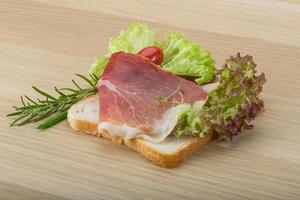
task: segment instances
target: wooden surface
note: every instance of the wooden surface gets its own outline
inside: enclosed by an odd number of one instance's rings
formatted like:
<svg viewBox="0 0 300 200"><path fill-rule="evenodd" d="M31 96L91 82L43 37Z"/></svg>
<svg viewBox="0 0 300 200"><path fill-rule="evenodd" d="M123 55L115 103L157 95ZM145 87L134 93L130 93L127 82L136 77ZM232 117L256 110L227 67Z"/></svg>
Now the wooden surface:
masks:
<svg viewBox="0 0 300 200"><path fill-rule="evenodd" d="M124 1L96 0L77 1L73 0L44 0L40 1L0 0L0 180L0 199L155 199L299 199L300 193L300 33L300 3L296 0L282 1L278 0L214 1L163 1L159 0L143 1L128 0ZM94 56L104 53L109 39L134 20L143 20L164 33L169 30L183 31L189 39L199 42L213 54L219 66L226 57L239 51L253 55L260 71L264 71L268 80L263 91L266 109L255 121L255 129L247 132L232 143L214 142L192 156L176 169L163 169L153 165L132 150L101 139L74 133L65 122L44 132L34 129L34 124L18 128L9 128L10 120L4 116L13 109L9 106L19 103L19 95L24 94L35 96L30 86L34 85L49 90L55 85L62 87L70 86L75 73L86 73Z"/></svg>

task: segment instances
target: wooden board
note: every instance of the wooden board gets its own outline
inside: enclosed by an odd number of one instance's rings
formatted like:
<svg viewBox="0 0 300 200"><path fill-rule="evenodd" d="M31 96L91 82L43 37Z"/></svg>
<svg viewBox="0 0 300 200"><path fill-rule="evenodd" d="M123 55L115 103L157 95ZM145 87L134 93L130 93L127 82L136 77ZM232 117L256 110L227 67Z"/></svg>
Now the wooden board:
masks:
<svg viewBox="0 0 300 200"><path fill-rule="evenodd" d="M281 1L277 0L217 1L162 1L158 0L146 1L128 0L124 1L94 0L79 1L73 0L46 0L40 1L0 0L0 173L0 199L186 199L299 199L300 193L300 23L300 5L298 0ZM169 30L183 31L189 39L199 42L213 54L219 67L223 63L226 57L237 52L254 55L259 71L264 71L268 80L263 91L266 109L255 121L255 129L247 132L232 143L214 142L192 156L176 169L163 169L152 164L133 151L123 146L115 145L108 141L93 137L74 133L65 122L44 132L34 129L35 125L13 128L9 128L10 119L4 116L13 109L9 106L19 103L19 96L23 94L36 96L30 86L34 85L50 91L55 85L62 87L70 86L75 73L85 74L95 55L100 55L105 52L109 38L118 34L121 29L134 20L147 21L153 27L159 29L162 34Z"/></svg>

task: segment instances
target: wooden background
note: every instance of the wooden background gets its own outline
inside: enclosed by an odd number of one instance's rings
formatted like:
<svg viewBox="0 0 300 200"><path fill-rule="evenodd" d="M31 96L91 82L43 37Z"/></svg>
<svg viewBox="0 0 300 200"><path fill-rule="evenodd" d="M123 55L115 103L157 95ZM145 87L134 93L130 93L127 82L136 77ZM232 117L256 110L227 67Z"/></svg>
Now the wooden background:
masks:
<svg viewBox="0 0 300 200"><path fill-rule="evenodd" d="M121 0L116 1L106 0L43 0L39 1L19 0L0 0L0 195L0 199L164 199L299 199L300 193L300 41L300 2L296 0L273 0L189 1L153 0L149 1ZM214 142L192 156L176 169L163 169L153 165L136 153L124 146L115 145L105 140L75 133L69 128L66 122L43 132L34 129L35 124L17 128L9 128L10 119L4 116L12 110L10 105L19 103L19 95L24 94L35 96L31 88L32 84L50 91L54 85L62 87L70 86L75 73L86 73L95 55L104 54L109 39L134 20L146 21L162 33L173 30L184 32L187 38L199 42L213 54L218 65L222 65L226 57L239 51L253 55L260 71L264 71L268 80L263 91L266 109L255 121L255 129L247 132L232 143Z"/></svg>

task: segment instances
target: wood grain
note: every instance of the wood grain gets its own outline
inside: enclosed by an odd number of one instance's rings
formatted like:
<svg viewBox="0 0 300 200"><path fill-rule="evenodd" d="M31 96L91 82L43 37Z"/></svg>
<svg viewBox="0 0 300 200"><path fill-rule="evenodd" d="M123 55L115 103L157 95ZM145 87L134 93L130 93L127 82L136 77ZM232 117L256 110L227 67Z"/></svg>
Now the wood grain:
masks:
<svg viewBox="0 0 300 200"><path fill-rule="evenodd" d="M251 1L158 1L105 1L87 0L83 1L67 0L63 1L53 0L30 1L12 0L0 0L0 7L0 195L0 199L298 199L300 195L300 91L300 1L259 0ZM159 29L162 34L169 30L177 30L185 33L187 37L200 43L213 54L218 65L221 65L226 57L239 51L253 55L259 66L257 70L264 71L268 79L263 92L266 109L255 121L255 129L247 132L232 143L214 142L192 156L177 168L169 170L156 167L131 150L123 146L115 145L108 141L84 135L74 133L65 122L44 132L37 131L33 125L16 128L9 128L10 119L4 116L12 110L10 106L19 102L18 96L22 94L35 95L31 88L32 84L50 91L54 85L63 87L70 86L75 73L85 74L94 56L104 53L109 39L134 20L142 20Z"/></svg>

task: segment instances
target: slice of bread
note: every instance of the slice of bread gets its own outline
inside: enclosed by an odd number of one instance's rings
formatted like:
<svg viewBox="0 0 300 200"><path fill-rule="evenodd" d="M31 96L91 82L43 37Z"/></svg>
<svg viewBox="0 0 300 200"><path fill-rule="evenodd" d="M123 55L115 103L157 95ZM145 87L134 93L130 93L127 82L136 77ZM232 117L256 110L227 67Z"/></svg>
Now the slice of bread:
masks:
<svg viewBox="0 0 300 200"><path fill-rule="evenodd" d="M149 160L153 161L153 163L162 167L170 168L174 167L182 161L189 155L213 139L213 133L209 131L204 138L192 137L187 136L185 137L176 138L172 136L167 137L163 142L159 143L154 143L141 139L132 139L127 142L126 145L131 148L135 150ZM68 121L70 125L74 130L88 134L109 139L118 144L125 144L122 138L118 136L113 136L106 131L98 131L97 127L99 115L98 97L97 95L93 95L75 104L69 109L68 114Z"/></svg>

